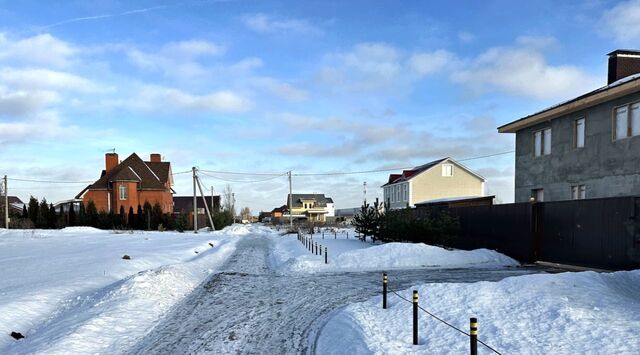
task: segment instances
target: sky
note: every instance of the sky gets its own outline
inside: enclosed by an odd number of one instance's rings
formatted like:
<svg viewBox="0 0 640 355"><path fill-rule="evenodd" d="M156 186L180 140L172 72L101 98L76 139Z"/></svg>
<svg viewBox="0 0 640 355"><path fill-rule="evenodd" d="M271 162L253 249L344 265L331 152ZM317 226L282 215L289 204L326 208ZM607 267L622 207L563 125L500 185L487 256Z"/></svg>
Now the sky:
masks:
<svg viewBox="0 0 640 355"><path fill-rule="evenodd" d="M52 202L72 198L104 170L104 154L114 148L122 160L134 152L147 160L150 153L160 153L176 173L190 170L192 166L215 172L200 176L204 185L220 193L228 183L235 193L237 207L249 206L255 214L285 204L288 191L287 177L250 174L293 172L293 191L299 193L323 193L333 198L338 209L360 206L366 180L368 201L380 196L389 172L346 175L308 176L294 174L349 172L417 166L442 157L455 158L487 179L487 193L497 195L497 202L513 202L514 153L514 135L497 133L496 127L606 84L606 54L618 48L637 49L640 38L640 1L395 1L48 1L0 1L0 174L15 179L70 182L68 184L9 180L9 193L28 200L29 194ZM176 174L174 188L179 196L192 194L190 174Z"/></svg>

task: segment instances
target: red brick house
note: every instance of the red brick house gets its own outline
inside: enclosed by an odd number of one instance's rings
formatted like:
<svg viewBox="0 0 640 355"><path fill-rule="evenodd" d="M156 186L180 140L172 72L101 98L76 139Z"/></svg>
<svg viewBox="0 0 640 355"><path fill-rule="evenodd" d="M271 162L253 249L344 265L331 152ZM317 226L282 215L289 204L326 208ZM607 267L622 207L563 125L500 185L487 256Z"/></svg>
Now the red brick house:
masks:
<svg viewBox="0 0 640 355"><path fill-rule="evenodd" d="M77 195L76 199L81 199L85 205L91 200L95 203L97 210L118 213L122 205L127 213L131 206L136 213L138 205L143 205L147 201L152 205L159 203L164 213L173 213L173 182L170 162L162 162L160 154L150 154L150 161L143 161L135 152L119 163L117 153L106 153L105 158L105 168L102 172L101 177L94 183L88 186Z"/></svg>

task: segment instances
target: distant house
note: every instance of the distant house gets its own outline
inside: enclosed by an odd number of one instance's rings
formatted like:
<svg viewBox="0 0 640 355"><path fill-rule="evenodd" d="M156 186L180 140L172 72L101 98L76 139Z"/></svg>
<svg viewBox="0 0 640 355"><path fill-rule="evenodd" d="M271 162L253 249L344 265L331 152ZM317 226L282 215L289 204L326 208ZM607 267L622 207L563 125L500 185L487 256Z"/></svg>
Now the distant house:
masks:
<svg viewBox="0 0 640 355"><path fill-rule="evenodd" d="M336 209L335 215L337 220L338 221L348 223L352 223L354 219L354 218L361 210L361 208L357 207L359 208L354 208Z"/></svg>
<svg viewBox="0 0 640 355"><path fill-rule="evenodd" d="M522 202L531 200L546 201L640 195L640 51L630 50L617 50L608 54L608 85L509 123L498 128L499 133L515 133L515 202Z"/></svg>
<svg viewBox="0 0 640 355"><path fill-rule="evenodd" d="M271 218L274 219L281 218L285 215L283 214L288 214L288 207L287 205L283 205L283 206L275 208L271 211Z"/></svg>
<svg viewBox="0 0 640 355"><path fill-rule="evenodd" d="M293 218L300 219L306 219L313 222L326 222L327 217L335 217L335 209L333 200L329 197L327 197L323 194L295 194L291 195L287 195L287 206L289 206L290 198L291 196L292 202L291 214Z"/></svg>
<svg viewBox="0 0 640 355"><path fill-rule="evenodd" d="M21 199L16 196L8 196L9 209L9 213L14 215L18 215L22 213L25 204ZM4 201L1 201L0 203L4 203Z"/></svg>
<svg viewBox="0 0 640 355"><path fill-rule="evenodd" d="M162 162L160 154L151 154L149 161L143 161L135 152L119 163L117 153L107 153L105 157L105 168L96 182L88 186L77 195L76 199L81 199L85 205L91 200L94 202L98 211L111 211L118 213L122 205L126 213L131 206L135 212L138 206L148 202L152 205L159 203L164 213L173 213L173 181L170 162Z"/></svg>
<svg viewBox="0 0 640 355"><path fill-rule="evenodd" d="M190 225L193 221L193 196L173 196L173 214L177 216L182 213L186 214ZM197 203L198 225L201 226L205 226L210 225L206 214L206 210L201 196L197 196ZM211 213L216 213L220 211L220 196L216 195L214 196L206 196L205 199L209 208L211 209Z"/></svg>
<svg viewBox="0 0 640 355"><path fill-rule="evenodd" d="M398 174L391 174L386 184L382 185L386 209L395 209L404 208L408 206L413 207L418 203L445 198L480 197L484 196L485 185L486 179L451 158L443 158L414 168L409 170L405 170Z"/></svg>

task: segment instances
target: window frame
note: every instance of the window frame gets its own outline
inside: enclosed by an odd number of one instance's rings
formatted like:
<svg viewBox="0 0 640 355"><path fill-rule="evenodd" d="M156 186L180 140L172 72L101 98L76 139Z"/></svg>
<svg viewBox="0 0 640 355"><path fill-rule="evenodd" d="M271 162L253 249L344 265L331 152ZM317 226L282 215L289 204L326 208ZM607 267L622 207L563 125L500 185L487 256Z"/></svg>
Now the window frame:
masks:
<svg viewBox="0 0 640 355"><path fill-rule="evenodd" d="M536 189L531 189L531 198L533 198L535 202L544 202L544 188L534 188ZM538 196L540 192L542 196L542 199L538 199Z"/></svg>
<svg viewBox="0 0 640 355"><path fill-rule="evenodd" d="M612 109L612 141L618 141L637 136L640 136L640 127L637 128L639 134L633 135L633 123L631 111L633 105L638 105L638 110L640 110L640 100L636 100L625 104L614 106ZM618 133L617 126L617 110L621 108L625 108L626 112L626 136L619 138L617 137ZM640 119L638 125L640 126Z"/></svg>
<svg viewBox="0 0 640 355"><path fill-rule="evenodd" d="M127 186L124 184L120 184L118 189L119 191L119 200L122 201L126 201L128 198L128 186ZM124 198L123 196L124 194Z"/></svg>
<svg viewBox="0 0 640 355"><path fill-rule="evenodd" d="M574 185L571 185L570 189L571 193L571 199L574 200L579 200L586 199L586 185L584 184L578 184Z"/></svg>
<svg viewBox="0 0 640 355"><path fill-rule="evenodd" d="M449 163L444 163L446 164L442 164L442 176L445 177L453 177L454 171L454 169L453 164ZM448 176L446 173L447 168L450 168L450 173Z"/></svg>
<svg viewBox="0 0 640 355"><path fill-rule="evenodd" d="M579 118L574 120L573 130L574 134L574 138L573 147L576 149L581 149L585 147L586 141L586 116L583 116ZM578 125L581 120L582 122L582 143L581 147L578 143L579 143L579 132Z"/></svg>
<svg viewBox="0 0 640 355"><path fill-rule="evenodd" d="M552 140L552 127L546 127L538 130L532 132L533 141L532 139L533 147L533 154L534 158L538 158L547 155L551 155L552 145L551 146ZM545 154L545 145L546 141L545 138L545 133L548 129L549 133L549 152ZM540 134L540 155L536 149L536 134Z"/></svg>

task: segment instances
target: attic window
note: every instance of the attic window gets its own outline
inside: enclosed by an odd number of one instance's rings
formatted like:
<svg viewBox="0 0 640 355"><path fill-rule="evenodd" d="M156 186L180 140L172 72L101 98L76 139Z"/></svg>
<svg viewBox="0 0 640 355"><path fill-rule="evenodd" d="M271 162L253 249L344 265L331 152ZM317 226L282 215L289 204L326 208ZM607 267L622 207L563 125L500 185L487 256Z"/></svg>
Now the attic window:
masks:
<svg viewBox="0 0 640 355"><path fill-rule="evenodd" d="M442 167L442 176L449 177L453 176L453 165L451 164L443 164Z"/></svg>
<svg viewBox="0 0 640 355"><path fill-rule="evenodd" d="M631 104L618 107L614 110L614 137L616 140L638 135L640 135L640 103L636 102Z"/></svg>

